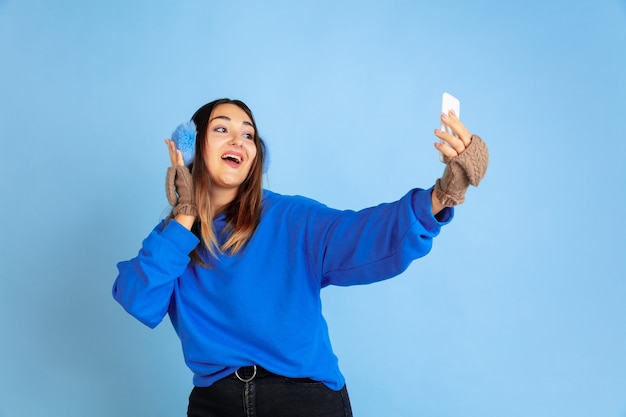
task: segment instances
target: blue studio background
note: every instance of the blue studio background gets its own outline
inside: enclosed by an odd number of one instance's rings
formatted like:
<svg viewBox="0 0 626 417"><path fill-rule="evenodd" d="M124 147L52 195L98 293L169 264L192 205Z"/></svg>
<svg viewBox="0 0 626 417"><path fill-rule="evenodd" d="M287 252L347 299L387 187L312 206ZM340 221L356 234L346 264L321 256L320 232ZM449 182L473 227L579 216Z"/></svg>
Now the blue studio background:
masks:
<svg viewBox="0 0 626 417"><path fill-rule="evenodd" d="M462 120L489 143L492 161L487 176L436 240L433 251L395 279L364 287L325 289L324 310L352 399L355 416L626 417L626 163L626 3L622 0L463 1L425 2L403 0L241 1L88 1L0 0L0 372L0 417L184 416L192 379L169 321L151 331L125 313L110 295L118 261L134 257L143 239L168 209L164 193L164 174L169 161L163 139L205 102L224 96L243 99L252 107L272 157L266 187L281 193L307 195L334 207L356 209L399 198L411 187L430 187L443 170L433 145L442 91L460 97Z"/></svg>

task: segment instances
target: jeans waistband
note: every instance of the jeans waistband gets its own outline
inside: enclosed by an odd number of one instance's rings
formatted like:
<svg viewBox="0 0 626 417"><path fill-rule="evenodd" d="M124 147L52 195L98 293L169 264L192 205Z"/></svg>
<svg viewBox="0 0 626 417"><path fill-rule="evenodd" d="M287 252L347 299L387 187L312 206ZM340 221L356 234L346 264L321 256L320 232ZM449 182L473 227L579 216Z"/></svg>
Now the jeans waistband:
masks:
<svg viewBox="0 0 626 417"><path fill-rule="evenodd" d="M274 376L278 376L277 375L257 365L253 365L251 366L245 366L240 368L232 374L232 377L239 380L243 382L250 382L255 379Z"/></svg>

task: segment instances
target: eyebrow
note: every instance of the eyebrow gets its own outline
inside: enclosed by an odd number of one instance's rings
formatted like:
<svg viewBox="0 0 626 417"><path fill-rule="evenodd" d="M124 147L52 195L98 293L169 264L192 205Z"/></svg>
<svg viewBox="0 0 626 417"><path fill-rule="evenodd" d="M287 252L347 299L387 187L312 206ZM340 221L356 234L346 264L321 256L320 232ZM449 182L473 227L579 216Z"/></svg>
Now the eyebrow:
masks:
<svg viewBox="0 0 626 417"><path fill-rule="evenodd" d="M222 116L216 116L208 121L210 123L214 120L219 119L223 119L228 121L232 121L232 119L230 117L221 115ZM251 122L247 121L243 121L242 124L247 125L254 128L253 124Z"/></svg>

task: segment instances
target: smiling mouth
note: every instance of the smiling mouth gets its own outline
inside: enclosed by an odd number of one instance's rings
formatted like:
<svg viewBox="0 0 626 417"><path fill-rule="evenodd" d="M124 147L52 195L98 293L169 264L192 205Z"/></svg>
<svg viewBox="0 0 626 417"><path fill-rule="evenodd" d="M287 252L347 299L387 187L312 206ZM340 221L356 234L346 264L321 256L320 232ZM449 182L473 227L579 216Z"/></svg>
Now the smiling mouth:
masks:
<svg viewBox="0 0 626 417"><path fill-rule="evenodd" d="M233 163L237 165L241 164L242 160L239 156L231 154L226 154L221 157L222 160L227 161Z"/></svg>

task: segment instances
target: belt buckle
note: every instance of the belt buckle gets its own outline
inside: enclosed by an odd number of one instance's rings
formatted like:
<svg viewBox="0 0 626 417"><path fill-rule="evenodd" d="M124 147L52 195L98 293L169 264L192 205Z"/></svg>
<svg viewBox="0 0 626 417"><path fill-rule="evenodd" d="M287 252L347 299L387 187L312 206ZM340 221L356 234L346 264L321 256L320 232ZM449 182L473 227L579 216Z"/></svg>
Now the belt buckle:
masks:
<svg viewBox="0 0 626 417"><path fill-rule="evenodd" d="M255 365L253 365L253 373L251 377L249 378L242 378L239 374L239 370L242 368L240 368L235 371L235 375L241 382L248 383L252 381L256 377L257 371L257 366Z"/></svg>

